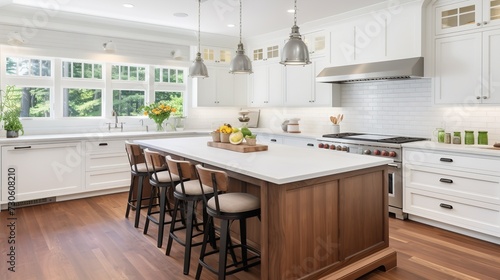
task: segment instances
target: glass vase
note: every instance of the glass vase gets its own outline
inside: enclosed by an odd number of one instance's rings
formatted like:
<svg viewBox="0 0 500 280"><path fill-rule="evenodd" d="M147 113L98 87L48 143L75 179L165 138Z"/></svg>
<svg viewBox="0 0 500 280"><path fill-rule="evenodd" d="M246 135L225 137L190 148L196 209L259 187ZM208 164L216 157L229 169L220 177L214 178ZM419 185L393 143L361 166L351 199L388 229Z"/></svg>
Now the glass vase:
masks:
<svg viewBox="0 0 500 280"><path fill-rule="evenodd" d="M163 122L157 122L156 125L156 130L157 132L161 132L165 131L165 129L163 125Z"/></svg>

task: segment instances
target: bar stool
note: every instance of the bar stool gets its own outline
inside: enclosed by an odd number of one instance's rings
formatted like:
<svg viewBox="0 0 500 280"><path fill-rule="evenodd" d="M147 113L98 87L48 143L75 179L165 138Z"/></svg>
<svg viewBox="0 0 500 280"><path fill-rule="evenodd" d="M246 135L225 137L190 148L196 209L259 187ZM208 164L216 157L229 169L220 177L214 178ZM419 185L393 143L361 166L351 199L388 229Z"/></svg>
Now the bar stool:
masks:
<svg viewBox="0 0 500 280"><path fill-rule="evenodd" d="M142 149L139 145L126 140L125 145L131 169L131 182L129 190L126 212L125 217L128 218L129 214L131 208L136 211L135 216L134 227L138 228L140 217L140 209L147 207L142 205L142 201L151 199L149 197L143 198L143 190L144 180L149 177L149 172L145 163L145 160ZM135 200L133 197L135 186L137 186L137 194ZM137 178L138 183L134 184Z"/></svg>
<svg viewBox="0 0 500 280"><path fill-rule="evenodd" d="M214 218L220 219L220 242L219 249L210 252L206 252L206 248L209 238L208 232L205 233L201 250L196 279L200 279L201 274L203 267L218 275L218 279L225 279L226 276L247 269L256 265L260 264L260 254L246 244L246 219L256 216L260 218L260 199L248 193L218 193L228 191L229 179L225 171L209 169L197 164L196 169L201 184L214 188L214 196L208 200L206 209L209 217L207 223L212 222ZM234 220L238 220L240 224L240 240L241 244L232 245L230 235L230 225ZM237 262L233 255L233 264L226 265L228 249L234 255L233 248L241 248L241 261ZM216 253L219 253L219 262L217 270L206 263L203 258ZM249 259L247 254L249 250L254 256ZM232 266L237 268L228 271ZM237 267L242 264L244 266Z"/></svg>
<svg viewBox="0 0 500 280"><path fill-rule="evenodd" d="M167 194L169 189L171 189L173 182L180 182L180 177L174 174L170 174L168 170L164 170L167 164L164 156L157 152L145 149L144 154L146 166L149 171L149 181L152 188L148 209L146 217L147 217L145 224L143 233L147 235L150 221L159 226L158 227L157 247L161 249L163 239L164 229L164 225L171 223L172 220L165 222L165 213L169 213L172 217L172 210L169 203ZM153 211L153 206L159 206L159 211ZM159 203L154 204L154 199L158 197ZM158 214L158 220L153 215Z"/></svg>
<svg viewBox="0 0 500 280"><path fill-rule="evenodd" d="M172 219L174 221L171 224L166 252L166 255L170 255L173 239L185 247L183 273L188 276L190 266L191 248L202 244L202 242L193 243L192 239L203 234L203 232L213 232L213 226L207 223L207 216L205 208L206 195L209 198L213 196L213 189L209 187L200 184L193 166L189 161L175 160L167 155L166 160L171 176L177 176L181 179L180 183L175 186L174 193L175 202ZM182 202L185 206L185 211L188 211L185 215L186 219L185 225L176 228L176 218L177 210ZM203 205L203 223L197 222L195 216L196 204L201 201ZM200 225L204 225L203 231L193 235L193 228ZM175 232L185 229L186 231L184 240L178 237ZM214 233L210 235L214 238Z"/></svg>

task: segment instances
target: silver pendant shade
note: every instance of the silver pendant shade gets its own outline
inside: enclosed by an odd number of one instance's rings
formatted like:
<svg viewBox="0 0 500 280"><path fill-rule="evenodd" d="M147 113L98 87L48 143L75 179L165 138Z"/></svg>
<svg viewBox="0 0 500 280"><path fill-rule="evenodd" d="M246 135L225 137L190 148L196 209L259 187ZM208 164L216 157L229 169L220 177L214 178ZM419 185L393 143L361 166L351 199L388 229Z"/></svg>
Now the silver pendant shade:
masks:
<svg viewBox="0 0 500 280"><path fill-rule="evenodd" d="M198 52L195 59L189 69L189 76L193 78L205 78L209 77L207 68L202 59L201 56L200 49L201 51L200 40L200 29L201 0L198 0Z"/></svg>
<svg viewBox="0 0 500 280"><path fill-rule="evenodd" d="M251 74L253 73L251 60L245 54L244 47L242 41L242 0L240 0L240 41L237 48L236 55L232 60L230 64L229 71L229 73L236 74Z"/></svg>
<svg viewBox="0 0 500 280"><path fill-rule="evenodd" d="M297 0L295 0L294 15L294 24L291 29L290 37L288 41L285 45L282 51L280 64L286 65L306 65L311 63L309 56L309 52L306 44L302 41L301 36L299 32L299 28L297 25Z"/></svg>

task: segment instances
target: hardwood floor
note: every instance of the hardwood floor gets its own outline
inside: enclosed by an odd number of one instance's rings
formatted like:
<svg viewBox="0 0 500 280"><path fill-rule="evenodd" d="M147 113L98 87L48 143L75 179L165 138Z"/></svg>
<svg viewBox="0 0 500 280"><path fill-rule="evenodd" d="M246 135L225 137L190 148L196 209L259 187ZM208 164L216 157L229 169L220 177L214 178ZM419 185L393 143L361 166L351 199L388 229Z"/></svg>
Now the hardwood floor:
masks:
<svg viewBox="0 0 500 280"><path fill-rule="evenodd" d="M145 219L142 215L139 229L133 227L133 214L128 219L124 218L126 199L126 193L28 207L17 209L13 217L6 211L0 212L1 227L0 232L0 279L52 279L194 279L199 251L199 247L193 250L190 275L182 275L183 257L183 248L179 244L173 243L171 256L165 256L166 234L162 249L156 247L156 226L151 224L148 236L142 233ZM375 271L360 279L500 279L500 246L409 221L402 221L390 218L390 245L398 251L398 267L387 272ZM227 278L248 280L259 279L259 266L247 272L241 272ZM9 263L10 246L15 246L15 272L8 271ZM8 225L15 220L15 244L9 244L10 231ZM204 270L201 279L217 279L212 273Z"/></svg>

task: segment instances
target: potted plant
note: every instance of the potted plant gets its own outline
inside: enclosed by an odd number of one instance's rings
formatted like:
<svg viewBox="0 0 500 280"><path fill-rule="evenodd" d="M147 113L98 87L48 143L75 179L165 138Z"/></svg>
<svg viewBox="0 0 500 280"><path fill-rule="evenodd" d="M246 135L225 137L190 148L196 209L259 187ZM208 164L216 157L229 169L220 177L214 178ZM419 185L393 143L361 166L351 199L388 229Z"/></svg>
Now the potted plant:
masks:
<svg viewBox="0 0 500 280"><path fill-rule="evenodd" d="M4 128L7 132L7 138L14 138L19 136L19 131L21 131L23 135L24 133L23 126L19 118L20 114L20 109L9 109L3 113L4 127Z"/></svg>
<svg viewBox="0 0 500 280"><path fill-rule="evenodd" d="M14 95L15 86L7 86L6 90L2 96L2 99L0 103L0 121L4 122L3 128L7 131L7 138L14 138L19 136L19 131L24 134L23 126L20 120L20 116L21 110L19 103Z"/></svg>

